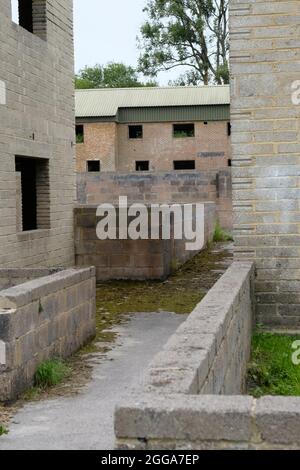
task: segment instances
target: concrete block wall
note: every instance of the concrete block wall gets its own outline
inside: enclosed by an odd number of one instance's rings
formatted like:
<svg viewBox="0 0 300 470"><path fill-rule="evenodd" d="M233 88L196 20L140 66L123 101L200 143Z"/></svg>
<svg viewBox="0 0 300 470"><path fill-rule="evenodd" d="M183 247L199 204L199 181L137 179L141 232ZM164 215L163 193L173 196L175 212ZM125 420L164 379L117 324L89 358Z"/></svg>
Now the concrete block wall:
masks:
<svg viewBox="0 0 300 470"><path fill-rule="evenodd" d="M300 412L300 397L264 397L258 400L248 396L184 395L175 393L170 395L148 394L130 397L125 403L118 408L115 418L115 427L117 438L117 449L122 450L253 450L300 450L300 430L299 426Z"/></svg>
<svg viewBox="0 0 300 470"><path fill-rule="evenodd" d="M167 394L172 393L195 394L237 395L244 392L247 362L250 356L250 347L252 334L253 312L253 292L254 270L251 263L234 263L208 293L165 345L163 349L151 362L145 382L145 390Z"/></svg>
<svg viewBox="0 0 300 470"><path fill-rule="evenodd" d="M70 265L74 264L73 205L75 197L74 96L73 32L72 17L72 0L33 1L33 13L39 18L34 23L33 33L12 22L11 11L11 0L0 0L1 15L0 20L0 87L1 91L0 108L0 267L24 267ZM49 161L49 180L48 195L44 192L38 202L39 215L44 221L40 223L41 229L25 233L20 231L20 181L15 170L15 155L43 159Z"/></svg>
<svg viewBox="0 0 300 470"><path fill-rule="evenodd" d="M262 420L257 425L253 412L256 401L249 397L240 396L245 390L246 367L249 358L254 314L254 298L253 294L254 276L254 265L249 262L235 262L219 280L202 301L168 341L161 352L151 362L145 377L143 393L135 394L117 407L115 415L116 448L121 449L158 449L181 450L185 449L244 448L260 445L262 438L256 427L263 426ZM276 414L276 410L272 406L272 413Z"/></svg>
<svg viewBox="0 0 300 470"><path fill-rule="evenodd" d="M12 268L4 269L0 268L0 290L9 288L29 281L41 277L49 276L50 275L63 270L63 268Z"/></svg>
<svg viewBox="0 0 300 470"><path fill-rule="evenodd" d="M113 279L132 279L136 280L155 279L165 279L176 268L195 255L198 251L187 251L185 246L187 241L184 237L182 240L174 240L174 221L171 219L171 240L162 240L161 235L161 220L160 224L160 240L152 240L149 226L149 240L118 240L99 240L96 231L97 224L100 220L96 215L97 206L84 205L75 208L75 240L76 262L77 266L87 266L92 265L96 267L96 276L98 281ZM214 203L205 203L205 243L212 239L214 231L216 217ZM117 227L119 221L117 211Z"/></svg>
<svg viewBox="0 0 300 470"><path fill-rule="evenodd" d="M177 203L192 203L210 201L216 202L217 216L223 228L232 231L232 205L231 182L231 168L218 171L204 171L196 172L192 171L172 172L151 172L142 174L132 173L83 173L77 174L77 200L79 204L95 204L108 203L117 204L120 196L127 196L129 203L166 203L170 204Z"/></svg>
<svg viewBox="0 0 300 470"><path fill-rule="evenodd" d="M39 364L48 359L55 357L65 358L75 352L95 335L95 271L93 267L84 269L73 269L63 270L51 275L32 280L0 291L0 341L5 343L6 355L6 365L0 365L0 401L4 402L14 400L32 384L35 373ZM28 271L23 273L25 277L29 275ZM32 277L38 274L33 272Z"/></svg>
<svg viewBox="0 0 300 470"><path fill-rule="evenodd" d="M300 79L300 61L299 26L300 2L296 0L230 0L231 46L231 95L233 206L236 259L254 260L257 270L256 289L257 321L272 326L298 328L300 324L300 221L299 188L300 160L299 105L293 104L292 95L295 91L292 84Z"/></svg>

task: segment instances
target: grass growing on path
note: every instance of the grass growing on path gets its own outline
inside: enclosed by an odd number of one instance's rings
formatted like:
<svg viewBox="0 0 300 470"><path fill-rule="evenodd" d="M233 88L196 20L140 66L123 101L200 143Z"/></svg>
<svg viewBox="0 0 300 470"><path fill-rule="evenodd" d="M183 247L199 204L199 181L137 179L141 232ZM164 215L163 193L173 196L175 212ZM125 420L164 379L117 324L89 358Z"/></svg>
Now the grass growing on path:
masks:
<svg viewBox="0 0 300 470"><path fill-rule="evenodd" d="M8 433L8 431L4 425L0 424L0 436L4 435Z"/></svg>
<svg viewBox="0 0 300 470"><path fill-rule="evenodd" d="M98 313L107 312L113 315L135 312L153 312L164 311L182 314L190 313L202 299L206 293L215 283L220 276L221 263L225 260L231 257L231 253L223 249L216 250L216 245L212 245L207 249L197 255L180 268L165 281L115 281L99 283L97 291L97 307Z"/></svg>
<svg viewBox="0 0 300 470"><path fill-rule="evenodd" d="M114 341L117 334L110 330L115 326L127 320L130 313L153 312L165 311L180 314L187 314L191 312L226 269L232 260L232 254L227 245L210 244L208 248L197 255L180 268L165 281L110 281L99 283L97 287L96 339L80 351L84 353L92 353L109 348L108 344ZM100 347L103 342L105 347Z"/></svg>
<svg viewBox="0 0 300 470"><path fill-rule="evenodd" d="M56 385L60 383L69 376L70 372L69 366L64 362L58 359L53 359L44 362L39 366L35 374L34 382L36 387L42 389L48 388Z"/></svg>
<svg viewBox="0 0 300 470"><path fill-rule="evenodd" d="M49 391L51 388L61 384L67 379L68 379L72 371L70 366L65 362L59 359L51 359L40 364L35 374L34 379L34 386L26 391L23 395L23 400L32 400L37 399L45 392Z"/></svg>
<svg viewBox="0 0 300 470"><path fill-rule="evenodd" d="M300 340L299 336L289 336L267 333L256 333L253 338L251 359L248 369L248 392L255 397L260 397L264 395L300 396L300 365L293 365L292 356L295 351L292 346L295 341Z"/></svg>

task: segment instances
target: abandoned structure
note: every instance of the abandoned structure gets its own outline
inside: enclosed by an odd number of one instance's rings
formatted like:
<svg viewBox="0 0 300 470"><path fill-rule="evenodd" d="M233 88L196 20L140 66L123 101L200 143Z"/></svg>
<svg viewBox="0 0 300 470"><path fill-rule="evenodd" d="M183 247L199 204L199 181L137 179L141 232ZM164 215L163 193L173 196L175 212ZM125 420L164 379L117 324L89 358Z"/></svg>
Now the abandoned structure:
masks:
<svg viewBox="0 0 300 470"><path fill-rule="evenodd" d="M72 0L20 0L13 4L18 6L18 23L12 22L12 0L0 0L0 30L1 34L0 55L0 217L0 351L0 401L13 399L31 383L38 364L51 356L66 356L72 353L95 333L95 271L91 268L81 269L67 268L74 265L74 241L73 212L75 193L73 54Z"/></svg>
<svg viewBox="0 0 300 470"><path fill-rule="evenodd" d="M74 264L73 208L74 198L74 178L73 69L73 41L71 17L71 1L49 2L45 1L19 1L19 25L12 21L10 0L0 0L1 9L0 28L3 37L0 48L0 82L1 86L0 111L1 124L0 131L0 174L1 188L0 211L1 218L0 241L0 267L18 267L68 265Z"/></svg>
<svg viewBox="0 0 300 470"><path fill-rule="evenodd" d="M76 156L78 172L106 172L165 171L223 169L231 165L230 146L230 103L228 86L187 87L108 89L76 90L76 131L77 139Z"/></svg>
<svg viewBox="0 0 300 470"><path fill-rule="evenodd" d="M300 146L299 133L299 105L297 91L299 87L300 65L296 58L299 53L299 35L297 17L300 12L300 2L259 1L253 2L232 0L231 5L231 56L232 90L231 104L233 168L233 206L236 259L251 260L255 262L257 273L255 286L258 322L279 326L300 327L300 256L299 155Z"/></svg>
<svg viewBox="0 0 300 470"><path fill-rule="evenodd" d="M211 240L217 218L223 228L230 231L232 226L231 177L229 94L229 86L209 87L183 87L76 90L76 120L77 200L78 206L75 210L75 247L76 263L81 266L92 265L96 267L97 279L163 279L172 272L172 267L180 265L195 253L186 253L181 244L172 240L124 240L105 241L97 239L95 208L102 203L118 204L119 196L126 196L129 204L137 203L152 204L186 204L205 203L206 225L206 241Z"/></svg>
<svg viewBox="0 0 300 470"><path fill-rule="evenodd" d="M236 261L210 291L150 364L143 392L117 407L115 418L117 449L200 449L273 449L300 449L300 397L266 397L258 399L244 395L245 369L249 357L252 328L255 320L275 329L285 327L299 331L300 308L299 163L299 98L300 94L299 27L300 2L291 0L230 0L232 93L231 104L233 162L233 205Z"/></svg>

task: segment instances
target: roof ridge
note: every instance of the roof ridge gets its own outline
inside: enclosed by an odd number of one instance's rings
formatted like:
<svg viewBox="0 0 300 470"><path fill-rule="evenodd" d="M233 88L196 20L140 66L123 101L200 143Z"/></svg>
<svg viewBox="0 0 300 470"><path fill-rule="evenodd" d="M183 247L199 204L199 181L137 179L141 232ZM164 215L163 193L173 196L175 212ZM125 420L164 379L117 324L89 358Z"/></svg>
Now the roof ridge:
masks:
<svg viewBox="0 0 300 470"><path fill-rule="evenodd" d="M137 91L135 90L143 91L148 90L146 91L161 90L166 90L171 89L169 90L180 89L196 89L219 88L229 88L230 85L203 85L199 86L166 86L150 87L144 86L146 87L132 87L114 88L110 87L110 88L106 87L100 88L78 89L75 90L75 92L84 92L107 91L114 91L112 92L127 90L132 90Z"/></svg>

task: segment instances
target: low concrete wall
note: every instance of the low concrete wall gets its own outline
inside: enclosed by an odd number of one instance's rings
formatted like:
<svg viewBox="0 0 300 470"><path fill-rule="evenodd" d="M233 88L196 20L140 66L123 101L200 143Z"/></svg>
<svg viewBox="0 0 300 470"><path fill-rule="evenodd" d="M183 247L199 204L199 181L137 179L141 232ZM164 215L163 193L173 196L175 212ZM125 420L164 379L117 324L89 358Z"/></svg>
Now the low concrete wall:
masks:
<svg viewBox="0 0 300 470"><path fill-rule="evenodd" d="M249 438L247 431L247 420L243 420L242 413L251 412L252 398L238 397L245 389L245 380L247 363L250 353L253 318L253 298L254 268L251 263L235 262L225 273L167 343L162 352L157 355L149 366L144 385L144 393L129 403L122 404L116 409L115 426L118 448L169 449L227 447L223 441L236 441L242 433ZM228 426L228 435L224 438L226 426ZM212 430L212 422L217 429ZM236 395L233 399L228 395ZM223 395L219 400L217 395Z"/></svg>
<svg viewBox="0 0 300 470"><path fill-rule="evenodd" d="M250 263L234 263L208 293L165 345L162 352L158 354L150 364L145 384L145 390L155 392L193 394L239 394L244 392L246 369L250 353L253 317L253 291L254 269Z"/></svg>
<svg viewBox="0 0 300 470"><path fill-rule="evenodd" d="M187 251L185 246L187 239L174 240L174 221L171 219L171 240L165 240L155 240L151 239L145 240L98 240L96 232L96 227L99 220L96 216L96 206L78 206L75 210L75 250L77 266L88 266L92 265L96 267L96 276L98 281L112 279L129 279L133 280L156 279L164 279L176 268L195 255L198 251ZM216 219L214 203L205 203L205 244L213 237Z"/></svg>
<svg viewBox="0 0 300 470"><path fill-rule="evenodd" d="M0 401L14 400L27 388L32 384L34 375L39 364L45 360L55 357L65 358L77 350L95 335L95 271L93 267L84 269L67 269L45 277L40 278L0 291L0 342L5 344L6 356L5 364L0 365ZM24 276L30 273L25 272Z"/></svg>
<svg viewBox="0 0 300 470"><path fill-rule="evenodd" d="M94 205L104 203L110 203L114 204L118 202L119 195L127 196L129 203L190 203L212 201L216 203L217 216L223 228L232 231L232 201L231 168L220 170L168 172L124 173L77 173L77 202L81 204Z"/></svg>
<svg viewBox="0 0 300 470"><path fill-rule="evenodd" d="M225 396L209 395L203 396L175 394L165 396L156 394L146 394L127 400L126 404L118 408L115 421L115 427L118 440L117 449L154 450L237 450L300 449L300 398L280 397L264 397L258 400L247 396Z"/></svg>
<svg viewBox="0 0 300 470"><path fill-rule="evenodd" d="M25 269L19 268L10 268L6 269L0 269L0 290L15 286L29 281L41 277L45 277L63 270L65 268L23 268Z"/></svg>

